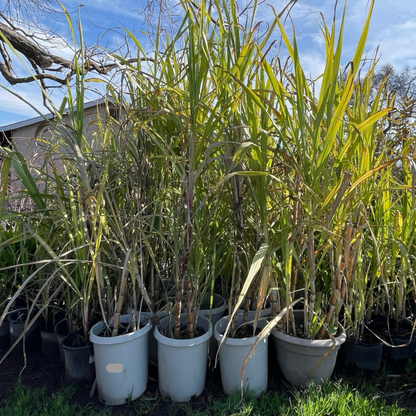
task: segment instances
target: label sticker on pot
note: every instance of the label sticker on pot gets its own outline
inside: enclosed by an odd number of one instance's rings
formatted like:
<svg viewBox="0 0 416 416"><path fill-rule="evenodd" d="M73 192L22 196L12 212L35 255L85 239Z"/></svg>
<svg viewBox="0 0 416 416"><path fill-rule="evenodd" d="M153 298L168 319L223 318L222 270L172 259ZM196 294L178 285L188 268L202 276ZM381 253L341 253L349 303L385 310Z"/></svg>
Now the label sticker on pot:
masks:
<svg viewBox="0 0 416 416"><path fill-rule="evenodd" d="M10 333L14 334L13 333L14 329L11 325L9 329Z"/></svg>
<svg viewBox="0 0 416 416"><path fill-rule="evenodd" d="M111 364L107 364L106 368L109 373L118 373L123 372L124 368L123 364L121 364L109 363Z"/></svg>

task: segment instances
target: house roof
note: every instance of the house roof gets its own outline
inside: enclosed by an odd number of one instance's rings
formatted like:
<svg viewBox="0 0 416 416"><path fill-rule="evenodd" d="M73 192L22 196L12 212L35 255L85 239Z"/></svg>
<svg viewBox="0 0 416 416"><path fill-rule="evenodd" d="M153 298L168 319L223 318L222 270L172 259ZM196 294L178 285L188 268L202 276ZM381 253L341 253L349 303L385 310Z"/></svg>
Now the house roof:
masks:
<svg viewBox="0 0 416 416"><path fill-rule="evenodd" d="M15 130L21 128L39 123L44 121L53 119L54 115L55 114L49 113L43 115L27 119L22 121L0 126L0 131L6 131ZM84 104L84 109L86 109L100 105L106 102L106 98L99 98L101 99L91 101Z"/></svg>

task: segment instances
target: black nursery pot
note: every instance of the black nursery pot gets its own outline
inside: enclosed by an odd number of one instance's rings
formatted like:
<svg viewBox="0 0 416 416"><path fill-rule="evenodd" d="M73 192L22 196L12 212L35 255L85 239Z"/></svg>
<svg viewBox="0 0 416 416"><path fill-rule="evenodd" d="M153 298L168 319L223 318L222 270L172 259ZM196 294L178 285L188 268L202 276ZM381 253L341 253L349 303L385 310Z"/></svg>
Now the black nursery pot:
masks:
<svg viewBox="0 0 416 416"><path fill-rule="evenodd" d="M53 358L60 358L60 353L58 339L56 334L55 331L51 331L41 330L42 349L42 353L48 357Z"/></svg>
<svg viewBox="0 0 416 416"><path fill-rule="evenodd" d="M391 345L385 345L384 348L386 352L387 357L392 360L406 360L410 358L415 354L416 346L416 339L414 336L410 340L410 334L408 337L394 336L390 337L386 335L385 341Z"/></svg>
<svg viewBox="0 0 416 416"><path fill-rule="evenodd" d="M9 322L6 318L0 327L0 349L7 349L10 345L10 335Z"/></svg>
<svg viewBox="0 0 416 416"><path fill-rule="evenodd" d="M343 357L343 361L345 365L353 365L360 369L376 371L380 368L383 351L383 342L375 340L372 342L360 342L349 339L347 339L345 343L341 346L341 354Z"/></svg>
<svg viewBox="0 0 416 416"><path fill-rule="evenodd" d="M412 337L411 330L412 332L413 323L406 319L401 319L398 326L393 319L389 319L389 324L387 327L387 318L377 318L371 323L371 327L374 331L377 334L385 341L384 346L384 350L388 360L394 361L401 360L405 361L410 358L415 354L416 346L416 331Z"/></svg>
<svg viewBox="0 0 416 416"><path fill-rule="evenodd" d="M25 344L25 352L31 352L40 350L42 345L41 338L41 330L42 318L40 317L32 324L30 328L26 327L26 322L28 315L28 310L24 309L25 310L17 310L10 314L8 318L10 329L10 346L18 339L21 334L25 332L25 335L14 348L15 353L23 353L23 341ZM31 318L29 320L29 324L37 312L34 311Z"/></svg>
<svg viewBox="0 0 416 416"><path fill-rule="evenodd" d="M63 340L61 345L63 350L65 363L66 378L69 383L79 385L84 385L89 384L95 379L95 364L93 358L93 346L91 343L83 341L81 336L83 331L81 330L68 334Z"/></svg>
<svg viewBox="0 0 416 416"><path fill-rule="evenodd" d="M69 333L69 325L67 319L63 319L55 325L54 330L58 343L58 347L60 356L62 363L65 363L65 357L64 352L62 348L62 343L64 339Z"/></svg>

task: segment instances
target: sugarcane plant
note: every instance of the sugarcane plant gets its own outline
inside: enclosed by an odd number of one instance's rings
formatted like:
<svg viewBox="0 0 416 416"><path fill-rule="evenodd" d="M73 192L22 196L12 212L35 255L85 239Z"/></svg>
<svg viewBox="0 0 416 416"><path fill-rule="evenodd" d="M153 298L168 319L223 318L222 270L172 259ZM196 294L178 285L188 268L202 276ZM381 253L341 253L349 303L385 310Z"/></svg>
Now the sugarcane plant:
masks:
<svg viewBox="0 0 416 416"><path fill-rule="evenodd" d="M326 46L326 64L324 72L319 78L321 84L318 96L315 92L314 80L308 80L302 68L295 35L291 42L278 15L276 21L288 54L288 62L282 67L279 60L271 63L263 60L263 68L268 78L270 95L262 101L272 116L276 145L274 167L287 174L284 180L273 181L273 191L277 220L276 241L280 291L283 296L280 302L281 307L287 306L297 297L303 297L304 313L302 336L312 339L328 337L337 332L339 313L343 304L348 284L353 285L359 254L352 248L359 249L361 219L357 214L360 210L361 201L371 189L368 185L377 175L393 166L395 161L378 158L375 152L366 153L367 147L371 148L375 124L389 113L390 107L379 105L380 99L373 105L363 111L359 100L354 101L355 86L359 81L362 66L361 62L374 2L369 5L366 22L352 60L345 70L341 70L341 55L345 13L344 9L337 34L335 18L330 29L323 20L321 27ZM367 77L371 78L375 66L370 65Z"/></svg>

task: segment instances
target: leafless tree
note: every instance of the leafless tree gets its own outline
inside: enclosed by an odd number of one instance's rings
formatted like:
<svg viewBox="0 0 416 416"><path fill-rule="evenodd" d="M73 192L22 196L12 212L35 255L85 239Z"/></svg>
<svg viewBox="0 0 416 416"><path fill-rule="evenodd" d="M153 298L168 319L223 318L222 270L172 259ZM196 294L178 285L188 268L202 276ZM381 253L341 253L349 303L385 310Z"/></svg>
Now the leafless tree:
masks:
<svg viewBox="0 0 416 416"><path fill-rule="evenodd" d="M64 12L56 0L5 0L0 7L0 73L10 85L30 83L35 81L40 82L45 91L67 84L72 78L76 69L73 57L63 54L58 51L73 49L73 56L80 58L79 53L83 54L82 59L78 59L78 63L82 63L82 70L105 76L118 67L108 54L96 45L79 48L76 56L74 46L67 44L65 40L68 34L58 33L57 27L62 27L59 23L66 19ZM176 10L180 0L147 0L144 4L142 10L150 32L152 28L159 30L175 30L176 20ZM27 70L19 71L22 65L17 65L16 51L24 58L31 69L29 74ZM129 52L127 39L117 52L128 59ZM241 13L250 13L253 0L247 2ZM282 12L288 12L298 0L290 0ZM198 11L198 1L189 0ZM208 13L213 5L208 1Z"/></svg>
<svg viewBox="0 0 416 416"><path fill-rule="evenodd" d="M412 67L406 66L400 70L395 69L392 65L384 65L374 75L372 87L373 91L373 96L379 89L381 84L384 82L386 105L393 105L392 109L386 118L382 126L384 142L389 146L391 157L398 157L405 152L411 159L416 159L416 67ZM401 178L402 170L402 164L397 169L397 176Z"/></svg>
<svg viewBox="0 0 416 416"><path fill-rule="evenodd" d="M0 73L10 85L29 83L39 81L45 90L65 84L72 78L75 72L74 59L67 57L63 54L53 53L52 51L61 49L72 48L75 55L75 48L67 44L65 40L66 34L56 32L57 22L65 17L63 10L58 7L58 3L53 0L7 0L4 7L0 12ZM92 71L98 74L104 75L116 68L115 64L103 50L94 45L88 48L82 47L83 59L79 59L83 66L83 71ZM30 76L25 70L24 75L19 74L14 64L17 60L15 50L26 59L31 68Z"/></svg>

